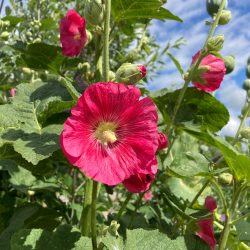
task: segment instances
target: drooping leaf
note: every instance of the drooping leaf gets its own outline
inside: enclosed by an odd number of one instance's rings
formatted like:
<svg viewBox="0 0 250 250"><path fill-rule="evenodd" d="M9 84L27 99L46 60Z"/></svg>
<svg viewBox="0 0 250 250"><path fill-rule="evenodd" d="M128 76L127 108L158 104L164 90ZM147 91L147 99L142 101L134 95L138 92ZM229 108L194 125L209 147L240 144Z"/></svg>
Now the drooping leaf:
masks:
<svg viewBox="0 0 250 250"><path fill-rule="evenodd" d="M178 111L174 122L176 126L183 124L194 124L199 127L203 129L208 129L215 132L219 130L226 125L229 119L229 114L227 110L224 105L211 95L203 91L200 91L193 87L187 89L182 102ZM173 114L175 105L181 90L175 90L177 91L167 93L163 96L155 97L154 99L159 109L163 114L165 120L168 124Z"/></svg>
<svg viewBox="0 0 250 250"><path fill-rule="evenodd" d="M26 250L28 249L45 250L51 249L56 250L92 250L92 246L91 239L86 237L81 236L81 233L77 229L72 227L69 225L61 225L52 232L46 230L38 229L29 229L31 230L25 229L21 230L13 235L11 241L11 250Z"/></svg>
<svg viewBox="0 0 250 250"><path fill-rule="evenodd" d="M167 53L167 54L171 59L174 63L179 72L180 72L181 76L184 74L184 70L182 68L180 63L171 53Z"/></svg>

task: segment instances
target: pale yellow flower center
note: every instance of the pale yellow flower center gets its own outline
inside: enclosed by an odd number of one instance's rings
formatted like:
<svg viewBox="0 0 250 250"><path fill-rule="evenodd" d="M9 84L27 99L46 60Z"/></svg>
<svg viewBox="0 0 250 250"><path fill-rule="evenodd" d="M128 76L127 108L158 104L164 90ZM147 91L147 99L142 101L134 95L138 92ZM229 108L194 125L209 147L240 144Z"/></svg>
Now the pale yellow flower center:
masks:
<svg viewBox="0 0 250 250"><path fill-rule="evenodd" d="M74 40L80 40L81 38L81 37L80 33L76 33L74 36Z"/></svg>
<svg viewBox="0 0 250 250"><path fill-rule="evenodd" d="M103 145L108 145L108 143L113 143L117 141L117 137L116 130L118 126L115 123L111 122L101 122L97 127L96 132L95 130L95 135L96 139L100 141Z"/></svg>

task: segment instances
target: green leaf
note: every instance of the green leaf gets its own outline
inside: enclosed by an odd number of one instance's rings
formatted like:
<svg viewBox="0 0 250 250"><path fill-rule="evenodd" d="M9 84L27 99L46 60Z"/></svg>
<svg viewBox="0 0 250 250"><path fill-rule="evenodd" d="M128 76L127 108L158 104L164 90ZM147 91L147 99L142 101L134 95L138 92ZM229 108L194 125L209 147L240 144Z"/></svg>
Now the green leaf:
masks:
<svg viewBox="0 0 250 250"><path fill-rule="evenodd" d="M184 238L182 237L177 238L176 240L172 240L167 237L167 235L161 233L157 230L148 231L146 230L140 229L137 229L133 230L127 230L127 235L125 243L123 245L121 238L117 238L113 236L109 235L103 238L102 243L110 250L153 250L151 249L158 250L166 249L171 250L186 250L187 248L185 245Z"/></svg>
<svg viewBox="0 0 250 250"><path fill-rule="evenodd" d="M201 131L197 128L189 126L184 126L186 127L182 127L183 130L190 134L194 136L198 139L210 145L214 146L220 150L227 163L229 167L236 175L237 179L241 180L246 179L250 184L250 158L247 156L238 152L226 141L220 137L218 136L213 135L211 132L207 131Z"/></svg>
<svg viewBox="0 0 250 250"><path fill-rule="evenodd" d="M11 241L11 250L25 250L29 249L42 250L46 250L50 249L57 250L92 250L92 246L91 239L86 237L81 236L81 234L78 230L74 228L69 225L61 225L52 232L44 230L38 229L33 229L29 230L27 229L21 230L13 235Z"/></svg>
<svg viewBox="0 0 250 250"><path fill-rule="evenodd" d="M169 20L182 21L180 18L174 15L169 11L161 6L163 5L162 1L158 0L146 0L148 1L142 0L117 0L119 1L114 1L112 4L112 11L115 21L119 21L127 19L150 19Z"/></svg>
<svg viewBox="0 0 250 250"><path fill-rule="evenodd" d="M54 210L37 206L35 205L30 205L22 207L21 207L17 209L16 210L14 214L10 219L8 227L4 230L0 236L0 249L9 250L13 248L10 248L10 241L13 234L19 230L23 228L32 228L30 227L40 228L48 230L52 230L56 227L57 227L59 223L59 218L63 215Z"/></svg>
<svg viewBox="0 0 250 250"><path fill-rule="evenodd" d="M172 152L173 160L168 156L164 161L164 166L167 165L170 170L180 177L191 177L199 175L206 175L209 171L208 165L209 163L208 161L199 151L197 140L191 136L183 133L175 142L171 150Z"/></svg>
<svg viewBox="0 0 250 250"><path fill-rule="evenodd" d="M10 27L13 28L20 22L24 21L24 18L23 17L13 16L6 16L1 19L1 20L5 21L9 21L10 23Z"/></svg>
<svg viewBox="0 0 250 250"><path fill-rule="evenodd" d="M242 221L237 222L235 225L237 232L237 237L239 241L249 241L250 243L250 223L246 221L242 220Z"/></svg>
<svg viewBox="0 0 250 250"><path fill-rule="evenodd" d="M229 114L227 110L224 105L211 95L203 91L200 91L195 88L188 88L185 94L176 117L175 122L176 126L180 126L182 124L194 124L199 127L203 129L208 129L212 131L217 131L227 124L229 120ZM173 115L175 105L181 90L180 89L173 92L170 92L162 96L155 98L154 99L159 109L162 113L166 122L168 123Z"/></svg>
<svg viewBox="0 0 250 250"><path fill-rule="evenodd" d="M171 53L167 53L167 54L171 59L174 63L179 72L180 72L181 76L183 76L184 72L184 71L181 66L179 62Z"/></svg>

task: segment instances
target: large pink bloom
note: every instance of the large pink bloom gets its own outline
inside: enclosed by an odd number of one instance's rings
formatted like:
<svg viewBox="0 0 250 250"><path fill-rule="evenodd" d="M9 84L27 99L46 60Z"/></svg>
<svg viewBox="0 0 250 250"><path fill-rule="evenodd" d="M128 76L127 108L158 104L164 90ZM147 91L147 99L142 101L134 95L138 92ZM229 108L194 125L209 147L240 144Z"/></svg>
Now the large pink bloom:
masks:
<svg viewBox="0 0 250 250"><path fill-rule="evenodd" d="M107 82L90 85L79 99L75 107L72 108L71 115L65 122L63 131L60 138L62 148L70 163L78 167L88 176L97 181L110 185L116 185L127 179L132 175L136 175L140 171L144 171L155 156L158 145L157 138L157 113L155 105L150 98L144 98L139 100L140 96L140 92L138 88L134 86L128 86L118 83Z"/></svg>
<svg viewBox="0 0 250 250"><path fill-rule="evenodd" d="M205 208L209 210L211 214L209 219L202 219L197 222L198 228L198 232L197 230L196 235L206 242L210 247L211 250L215 250L216 240L214 236L213 223L213 213L217 206L216 200L212 197L211 196L207 196L205 202Z"/></svg>
<svg viewBox="0 0 250 250"><path fill-rule="evenodd" d="M198 78L194 79L193 80L192 84L201 90L202 90L210 92L215 90L219 88L222 81L226 72L226 68L224 62L224 60L211 54L210 54L205 57L202 60L199 66L198 70L202 68L207 72L199 73ZM195 63L200 55L200 51L193 56L192 63L193 64Z"/></svg>
<svg viewBox="0 0 250 250"><path fill-rule="evenodd" d="M85 19L78 14L74 9L70 9L67 13L65 17L61 20L60 25L60 38L62 46L62 51L63 55L71 57L77 56L80 54L81 50L84 46L86 44L87 38L85 26Z"/></svg>
<svg viewBox="0 0 250 250"><path fill-rule="evenodd" d="M146 192L148 189L149 191L150 186L154 179L157 172L157 162L155 158L147 165L146 169L140 170L135 175L131 175L129 178L124 181L123 182L124 186L128 189L129 192L135 193Z"/></svg>

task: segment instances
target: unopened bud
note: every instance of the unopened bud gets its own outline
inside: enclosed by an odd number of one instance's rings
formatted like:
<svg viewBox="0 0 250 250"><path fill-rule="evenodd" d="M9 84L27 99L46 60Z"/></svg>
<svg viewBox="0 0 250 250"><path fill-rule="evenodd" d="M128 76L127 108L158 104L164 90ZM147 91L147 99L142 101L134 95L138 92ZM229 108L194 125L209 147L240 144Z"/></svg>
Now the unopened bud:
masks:
<svg viewBox="0 0 250 250"><path fill-rule="evenodd" d="M245 115L245 114L247 111L248 107L246 106L244 106L241 111L241 114L244 115ZM248 114L248 118L250 115L250 111Z"/></svg>
<svg viewBox="0 0 250 250"><path fill-rule="evenodd" d="M243 128L240 133L241 137L246 139L250 139L250 129L248 126L247 128Z"/></svg>
<svg viewBox="0 0 250 250"><path fill-rule="evenodd" d="M206 6L208 14L212 17L217 14L218 11L221 3L223 1L221 0L207 0L206 2ZM226 0L225 4L224 9L227 8L228 2L227 0Z"/></svg>
<svg viewBox="0 0 250 250"><path fill-rule="evenodd" d="M225 25L229 23L231 19L232 15L231 16L231 11L229 10L222 10L222 11L219 21L219 25Z"/></svg>
<svg viewBox="0 0 250 250"><path fill-rule="evenodd" d="M0 34L0 38L5 39L9 37L9 32L5 31Z"/></svg>
<svg viewBox="0 0 250 250"><path fill-rule="evenodd" d="M10 21L6 21L0 20L0 29L3 29L10 26Z"/></svg>
<svg viewBox="0 0 250 250"><path fill-rule="evenodd" d="M25 67L22 68L23 73L30 75L33 73L33 70L29 68Z"/></svg>
<svg viewBox="0 0 250 250"><path fill-rule="evenodd" d="M235 57L231 55L227 56L226 56L223 58L224 60L225 65L226 69L226 74L227 74L231 73L234 69L235 65Z"/></svg>
<svg viewBox="0 0 250 250"><path fill-rule="evenodd" d="M109 81L114 81L116 76L116 75L113 71L109 71Z"/></svg>
<svg viewBox="0 0 250 250"><path fill-rule="evenodd" d="M218 36L210 38L208 41L207 47L208 51L220 51L223 47L224 39L224 35L218 35Z"/></svg>
<svg viewBox="0 0 250 250"><path fill-rule="evenodd" d="M246 73L247 78L250 78L250 63L248 66L247 64Z"/></svg>
<svg viewBox="0 0 250 250"><path fill-rule="evenodd" d="M220 173L218 180L220 184L225 185L230 185L232 183L233 179L233 178L232 174L228 173L222 173L221 175Z"/></svg>
<svg viewBox="0 0 250 250"><path fill-rule="evenodd" d="M247 246L244 242L240 242L238 246L237 245L237 249L242 250L249 250L249 246Z"/></svg>
<svg viewBox="0 0 250 250"><path fill-rule="evenodd" d="M92 33L88 30L86 30L87 37L87 41L85 46L91 42L93 38L93 37Z"/></svg>
<svg viewBox="0 0 250 250"><path fill-rule="evenodd" d="M165 134L161 133L158 132L158 150L161 150L167 148L169 143L168 140L167 136Z"/></svg>
<svg viewBox="0 0 250 250"><path fill-rule="evenodd" d="M250 57L248 57L247 64L250 65Z"/></svg>
<svg viewBox="0 0 250 250"><path fill-rule="evenodd" d="M247 93L248 98L250 98L250 90L248 90Z"/></svg>
<svg viewBox="0 0 250 250"><path fill-rule="evenodd" d="M89 23L93 25L97 25L101 23L103 19L103 7L101 1L102 0L92 0L91 2L87 2L84 9L84 16Z"/></svg>
<svg viewBox="0 0 250 250"><path fill-rule="evenodd" d="M144 65L140 65L128 63L125 63L121 65L121 66L117 71L115 75L115 78L117 82L119 82L127 84L135 84L139 81L146 76L146 68Z"/></svg>
<svg viewBox="0 0 250 250"><path fill-rule="evenodd" d="M28 196L34 196L35 195L35 191L31 190L28 190L27 192Z"/></svg>
<svg viewBox="0 0 250 250"><path fill-rule="evenodd" d="M246 79L243 83L243 89L247 91L249 91L250 89L250 79Z"/></svg>
<svg viewBox="0 0 250 250"><path fill-rule="evenodd" d="M139 59L140 57L139 51L136 49L134 49L130 51L127 56L127 61L132 62L133 62Z"/></svg>

